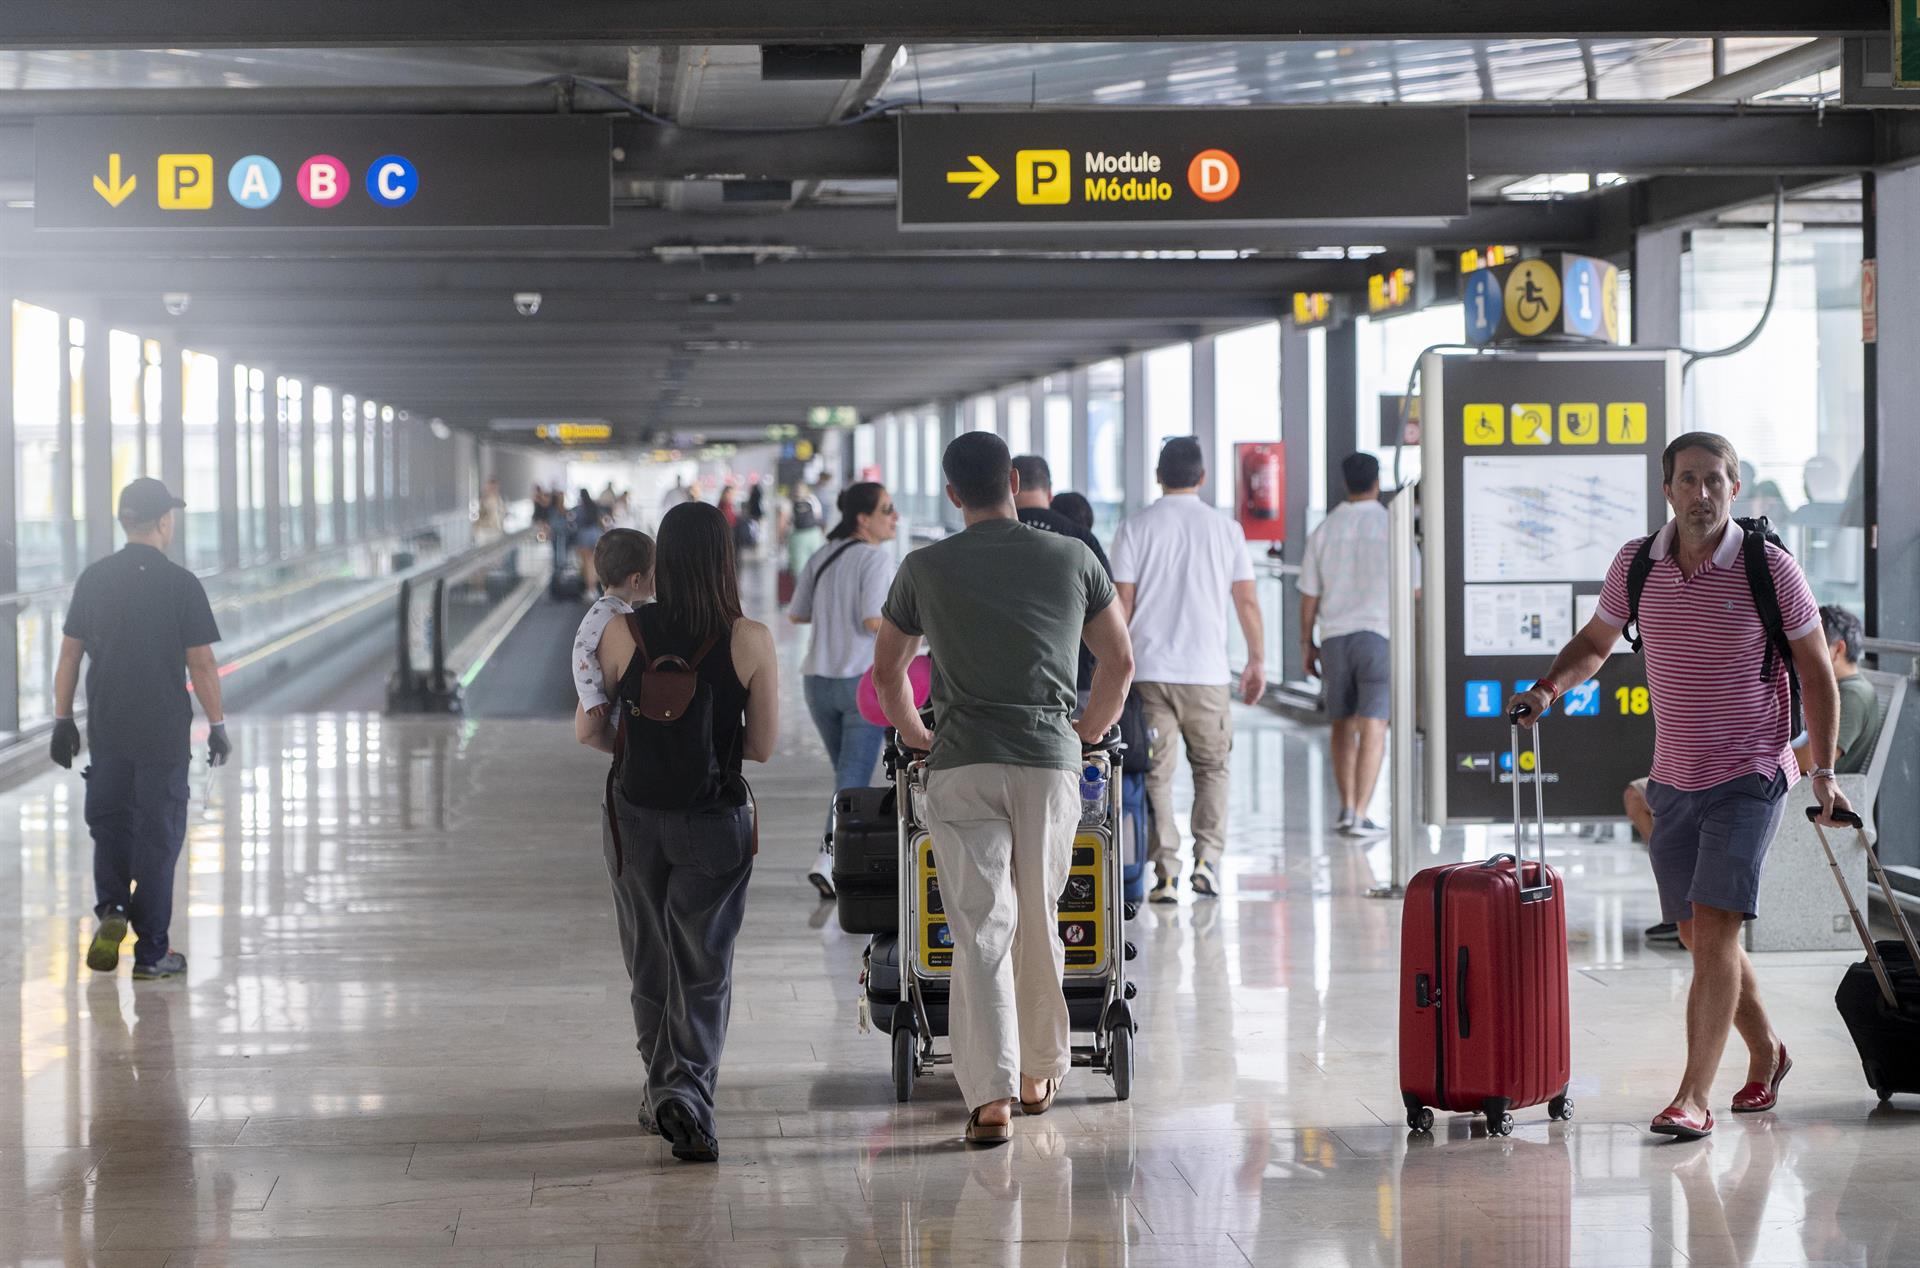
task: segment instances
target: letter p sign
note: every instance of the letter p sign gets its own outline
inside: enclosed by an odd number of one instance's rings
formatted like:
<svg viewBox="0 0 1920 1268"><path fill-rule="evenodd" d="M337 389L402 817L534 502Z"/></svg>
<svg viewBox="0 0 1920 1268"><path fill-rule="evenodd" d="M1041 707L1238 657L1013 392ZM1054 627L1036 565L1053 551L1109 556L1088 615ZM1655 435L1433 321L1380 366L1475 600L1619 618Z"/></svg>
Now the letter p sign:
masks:
<svg viewBox="0 0 1920 1268"><path fill-rule="evenodd" d="M164 210L202 210L211 208L214 194L212 156L203 154L163 154L158 157L158 206Z"/></svg>
<svg viewBox="0 0 1920 1268"><path fill-rule="evenodd" d="M330 208L339 204L347 195L350 183L350 172L342 161L332 155L317 155L305 160L297 173L296 186L302 199L316 208Z"/></svg>
<svg viewBox="0 0 1920 1268"><path fill-rule="evenodd" d="M1018 150L1016 154L1016 197L1018 203L1030 205L1056 205L1069 203L1071 196L1071 155L1066 150Z"/></svg>

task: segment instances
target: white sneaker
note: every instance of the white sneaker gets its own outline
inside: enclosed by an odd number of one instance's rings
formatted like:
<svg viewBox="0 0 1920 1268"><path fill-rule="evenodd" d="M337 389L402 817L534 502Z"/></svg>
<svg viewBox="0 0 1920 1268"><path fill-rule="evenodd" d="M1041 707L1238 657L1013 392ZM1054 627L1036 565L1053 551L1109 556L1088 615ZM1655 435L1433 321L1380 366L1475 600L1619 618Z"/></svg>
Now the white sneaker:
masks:
<svg viewBox="0 0 1920 1268"><path fill-rule="evenodd" d="M1385 835L1387 828L1368 817L1364 817L1351 821L1343 833L1353 837Z"/></svg>
<svg viewBox="0 0 1920 1268"><path fill-rule="evenodd" d="M1343 808L1337 817L1334 827L1336 832L1346 834L1354 822L1354 816L1351 810Z"/></svg>
<svg viewBox="0 0 1920 1268"><path fill-rule="evenodd" d="M832 882L833 856L831 849L823 846L807 878L814 886L823 900L832 900L837 896Z"/></svg>
<svg viewBox="0 0 1920 1268"><path fill-rule="evenodd" d="M1216 873L1212 863L1200 862L1194 865L1191 874L1190 883L1195 895L1206 897L1218 897L1218 885Z"/></svg>
<svg viewBox="0 0 1920 1268"><path fill-rule="evenodd" d="M1170 904L1178 901L1178 882L1176 878L1164 874L1159 876L1148 897L1149 902L1159 904Z"/></svg>

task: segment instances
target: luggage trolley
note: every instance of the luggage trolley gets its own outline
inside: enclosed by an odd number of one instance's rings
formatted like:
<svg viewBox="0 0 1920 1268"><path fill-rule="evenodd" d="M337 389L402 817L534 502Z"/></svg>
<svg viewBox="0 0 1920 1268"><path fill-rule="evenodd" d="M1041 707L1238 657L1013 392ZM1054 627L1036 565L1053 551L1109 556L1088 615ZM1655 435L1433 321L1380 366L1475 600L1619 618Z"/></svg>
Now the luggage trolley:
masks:
<svg viewBox="0 0 1920 1268"><path fill-rule="evenodd" d="M1121 807L1119 731L1115 727L1100 743L1083 749L1083 771L1093 767L1105 781L1105 794L1098 802L1084 803L1067 882L1059 901L1058 930L1067 950L1063 984L1072 1031L1091 1032L1092 1042L1072 1046L1072 1062L1111 1076L1118 1101L1129 1099L1134 1068L1135 1024L1129 1002L1138 989L1127 980L1125 966L1136 952L1123 933L1136 908L1123 900L1123 871L1119 838ZM937 870L925 817L926 755L902 749L889 729L885 765L895 788L900 864L898 935L876 935L866 952L867 1003L875 1025L892 1037L892 1069L897 1102L910 1102L916 1078L935 1065L950 1064L952 1057L934 1042L948 1033L948 996L953 954L951 934L941 906Z"/></svg>

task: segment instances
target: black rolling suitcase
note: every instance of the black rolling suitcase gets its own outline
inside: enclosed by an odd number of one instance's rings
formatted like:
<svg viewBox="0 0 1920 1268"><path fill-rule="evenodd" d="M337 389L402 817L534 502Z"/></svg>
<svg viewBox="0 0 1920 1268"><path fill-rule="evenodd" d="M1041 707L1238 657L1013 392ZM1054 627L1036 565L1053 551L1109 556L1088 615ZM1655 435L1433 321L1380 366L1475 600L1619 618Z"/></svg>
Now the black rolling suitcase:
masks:
<svg viewBox="0 0 1920 1268"><path fill-rule="evenodd" d="M1886 897L1902 937L1898 940L1875 942L1826 838L1816 821L1816 828L1836 880L1841 889L1868 958L1847 968L1834 1001L1855 1043L1867 1083L1884 1102L1896 1093L1920 1093L1920 947L1871 844L1867 842L1859 816L1847 811L1840 818L1855 828L1873 875ZM1808 819L1817 820L1819 807L1807 807Z"/></svg>
<svg viewBox="0 0 1920 1268"><path fill-rule="evenodd" d="M840 789L834 799L833 856L833 883L840 926L849 933L888 934L897 931L899 894L899 832L896 789L890 786Z"/></svg>

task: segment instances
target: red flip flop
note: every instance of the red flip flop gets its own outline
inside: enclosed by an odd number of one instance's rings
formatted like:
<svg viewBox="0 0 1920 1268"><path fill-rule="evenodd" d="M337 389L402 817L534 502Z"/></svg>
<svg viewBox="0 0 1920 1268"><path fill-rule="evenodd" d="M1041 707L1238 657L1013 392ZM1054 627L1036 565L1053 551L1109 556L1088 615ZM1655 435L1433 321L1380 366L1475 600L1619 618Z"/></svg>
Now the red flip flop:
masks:
<svg viewBox="0 0 1920 1268"><path fill-rule="evenodd" d="M1710 1111L1706 1114L1703 1122L1693 1119L1684 1112L1679 1105L1671 1105L1652 1120L1649 1130L1656 1134L1668 1135L1683 1140L1699 1140L1709 1135L1714 1131L1715 1121Z"/></svg>
<svg viewBox="0 0 1920 1268"><path fill-rule="evenodd" d="M1742 1087L1732 1098L1731 1109L1737 1113L1749 1113L1769 1111L1776 1107L1778 1087L1792 1067L1792 1063L1783 1044L1778 1049L1778 1061L1771 1083L1750 1082Z"/></svg>

